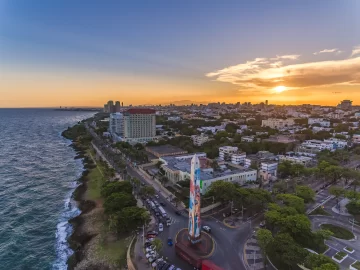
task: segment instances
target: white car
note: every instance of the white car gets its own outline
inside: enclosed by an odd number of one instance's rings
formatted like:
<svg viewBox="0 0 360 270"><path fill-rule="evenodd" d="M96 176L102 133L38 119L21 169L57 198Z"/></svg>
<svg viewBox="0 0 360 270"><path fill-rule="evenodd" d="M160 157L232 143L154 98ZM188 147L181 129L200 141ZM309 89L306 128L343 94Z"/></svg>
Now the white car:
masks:
<svg viewBox="0 0 360 270"><path fill-rule="evenodd" d="M157 259L154 257L149 257L148 259L149 263L151 263L155 261Z"/></svg>
<svg viewBox="0 0 360 270"><path fill-rule="evenodd" d="M146 248L146 252L149 252L154 251L154 247L153 246L149 246L151 247Z"/></svg>
<svg viewBox="0 0 360 270"><path fill-rule="evenodd" d="M158 256L157 255L155 251L151 251L153 252L150 252L146 254L146 258L154 257Z"/></svg>
<svg viewBox="0 0 360 270"><path fill-rule="evenodd" d="M154 194L155 198L159 199L159 195L155 194L155 196Z"/></svg>
<svg viewBox="0 0 360 270"><path fill-rule="evenodd" d="M211 232L211 228L208 226L203 226L202 229L207 232L210 233Z"/></svg>
<svg viewBox="0 0 360 270"><path fill-rule="evenodd" d="M161 223L159 223L159 232L162 232L163 230L163 224Z"/></svg>

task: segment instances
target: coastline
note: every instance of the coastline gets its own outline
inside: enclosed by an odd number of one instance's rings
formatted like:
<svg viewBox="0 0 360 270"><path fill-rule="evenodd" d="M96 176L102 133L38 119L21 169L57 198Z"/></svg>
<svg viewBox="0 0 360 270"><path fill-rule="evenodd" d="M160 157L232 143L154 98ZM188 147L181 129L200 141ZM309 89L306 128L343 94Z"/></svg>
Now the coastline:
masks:
<svg viewBox="0 0 360 270"><path fill-rule="evenodd" d="M83 199L87 188L87 183L88 179L87 176L90 172L89 169L94 167L93 161L85 155L87 148L82 145L76 141L77 137L68 136L66 132L77 126L76 125L63 131L61 135L72 142L69 146L73 148L76 154L75 159L82 159L83 171L80 177L76 181L78 185L73 192L71 196L73 200L77 202L77 207L80 212L80 214L68 220L68 222L72 227L72 232L67 241L69 245L69 248L73 251L72 255L68 257L66 264L67 264L67 269L74 269L78 263L82 261L84 257L85 246L95 235L88 234L83 232L84 219L83 216L92 210L96 207L96 203L93 201Z"/></svg>

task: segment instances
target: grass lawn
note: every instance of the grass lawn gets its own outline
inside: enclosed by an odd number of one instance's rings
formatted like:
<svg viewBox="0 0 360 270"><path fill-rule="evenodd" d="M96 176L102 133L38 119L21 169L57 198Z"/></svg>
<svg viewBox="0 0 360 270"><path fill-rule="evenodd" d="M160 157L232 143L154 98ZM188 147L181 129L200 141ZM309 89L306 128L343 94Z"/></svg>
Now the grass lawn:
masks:
<svg viewBox="0 0 360 270"><path fill-rule="evenodd" d="M341 239L348 240L353 239L354 237L353 233L346 229L342 227L337 226L330 224L322 224L321 226L321 230L322 229L328 230L332 232L334 237Z"/></svg>
<svg viewBox="0 0 360 270"><path fill-rule="evenodd" d="M322 215L331 216L331 214L326 211L321 207L319 207L317 208L308 215Z"/></svg>
<svg viewBox="0 0 360 270"><path fill-rule="evenodd" d="M88 185L87 190L85 195L86 199L95 201L101 198L100 192L102 186L105 181L105 179L102 172L101 167L98 163L96 167L96 168L90 170L90 172L88 175L89 180L87 184ZM87 151L87 154L93 157L90 151Z"/></svg>
<svg viewBox="0 0 360 270"><path fill-rule="evenodd" d="M358 261L357 261L351 265L353 267L360 270L360 262Z"/></svg>
<svg viewBox="0 0 360 270"><path fill-rule="evenodd" d="M122 266L126 264L126 260L127 250L132 238L132 236L127 236L129 237L124 236L123 238L119 239L117 239L101 241L98 247L97 248L97 253L99 257L104 259L108 262L112 264L115 264L119 266Z"/></svg>

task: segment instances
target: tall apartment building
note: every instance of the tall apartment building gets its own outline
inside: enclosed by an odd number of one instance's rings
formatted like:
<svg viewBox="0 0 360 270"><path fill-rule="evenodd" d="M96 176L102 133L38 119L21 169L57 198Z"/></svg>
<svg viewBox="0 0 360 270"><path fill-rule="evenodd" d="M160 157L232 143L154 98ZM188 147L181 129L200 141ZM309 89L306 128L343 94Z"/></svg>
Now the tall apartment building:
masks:
<svg viewBox="0 0 360 270"><path fill-rule="evenodd" d="M259 177L263 179L265 182L263 183L267 183L267 181L271 180L275 180L277 176L278 161L262 161L260 164L259 173Z"/></svg>
<svg viewBox="0 0 360 270"><path fill-rule="evenodd" d="M309 125L318 124L322 127L330 127L330 121L322 119L323 118L310 118L309 117L308 122Z"/></svg>
<svg viewBox="0 0 360 270"><path fill-rule="evenodd" d="M266 120L262 120L262 127L269 127L275 129L277 129L292 126L295 124L294 119L291 118L287 119L282 119L270 118Z"/></svg>
<svg viewBox="0 0 360 270"><path fill-rule="evenodd" d="M120 110L121 106L119 101L116 101L115 104L115 111L116 113L120 112Z"/></svg>
<svg viewBox="0 0 360 270"><path fill-rule="evenodd" d="M123 136L124 124L123 118L123 114L119 113L112 113L110 114L109 125L109 129L110 133L114 136L118 136L122 137Z"/></svg>
<svg viewBox="0 0 360 270"><path fill-rule="evenodd" d="M124 119L124 128L123 137L125 141L144 142L151 141L156 135L156 114L155 116L156 111L152 109L138 108L131 108L123 113Z"/></svg>

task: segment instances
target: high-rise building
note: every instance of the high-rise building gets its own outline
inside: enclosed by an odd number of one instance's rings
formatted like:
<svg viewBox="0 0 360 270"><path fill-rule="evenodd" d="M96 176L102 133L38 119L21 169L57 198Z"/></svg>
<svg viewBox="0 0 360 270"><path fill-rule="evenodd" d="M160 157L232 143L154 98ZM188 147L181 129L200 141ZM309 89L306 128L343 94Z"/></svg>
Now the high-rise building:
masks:
<svg viewBox="0 0 360 270"><path fill-rule="evenodd" d="M124 132L123 136L125 140L129 141L133 140L134 141L144 142L152 140L156 135L156 119L155 110L151 109L141 108L131 108L123 113L124 117Z"/></svg>
<svg viewBox="0 0 360 270"><path fill-rule="evenodd" d="M105 113L109 113L109 109L108 104L104 104L104 111Z"/></svg>
<svg viewBox="0 0 360 270"><path fill-rule="evenodd" d="M121 108L120 103L121 102L117 101L115 103L115 112L117 112L115 113L120 112L120 106Z"/></svg>
<svg viewBox="0 0 360 270"><path fill-rule="evenodd" d="M110 114L109 125L109 130L111 134L115 137L116 136L122 137L123 136L124 124L123 118L123 114L119 113L112 113Z"/></svg>
<svg viewBox="0 0 360 270"><path fill-rule="evenodd" d="M191 161L190 189L189 208L188 236L189 240L194 244L201 240L201 217L200 212L201 208L200 203L201 199L200 186L200 163L199 159L195 153Z"/></svg>
<svg viewBox="0 0 360 270"><path fill-rule="evenodd" d="M126 141L130 143L141 143L153 140L156 135L156 111L152 109L140 108L132 108L120 113L121 112L111 113L110 116L109 129L114 139L122 141Z"/></svg>
<svg viewBox="0 0 360 270"><path fill-rule="evenodd" d="M111 99L110 102L109 100L107 104L108 106L109 113L114 113L115 111L114 107L114 103Z"/></svg>
<svg viewBox="0 0 360 270"><path fill-rule="evenodd" d="M266 100L265 103L266 106L268 106L268 100Z"/></svg>

